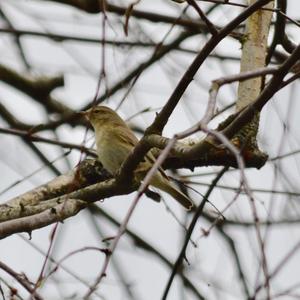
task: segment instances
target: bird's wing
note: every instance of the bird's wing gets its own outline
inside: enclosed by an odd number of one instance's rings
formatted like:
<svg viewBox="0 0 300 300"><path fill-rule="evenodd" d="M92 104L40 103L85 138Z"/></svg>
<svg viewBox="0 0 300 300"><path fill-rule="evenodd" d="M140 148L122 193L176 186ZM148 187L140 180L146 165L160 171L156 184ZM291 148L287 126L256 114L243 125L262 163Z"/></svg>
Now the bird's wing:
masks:
<svg viewBox="0 0 300 300"><path fill-rule="evenodd" d="M137 168L136 171L136 176L140 179L138 180L142 180L146 174L151 168L154 164L155 162L155 158L151 150L145 155L145 157L141 162ZM162 178L168 181L169 179L167 175L164 171L162 167L158 167L158 172Z"/></svg>
<svg viewBox="0 0 300 300"><path fill-rule="evenodd" d="M152 152L152 150L150 150L145 156L145 157L138 166L135 172L137 177L141 180L143 179L147 172L148 172L155 162L155 158ZM122 126L118 132L118 136L122 143L127 144L128 144L128 148L134 148L138 142L137 138L132 131L128 128L127 127L124 131L123 128ZM169 180L168 176L166 174L163 169L163 168L159 167L158 171L163 178L167 180Z"/></svg>
<svg viewBox="0 0 300 300"><path fill-rule="evenodd" d="M120 127L117 132L118 132L118 136L121 141L125 144L129 144L129 146L133 148L138 143L138 139L137 138L132 131L128 128L126 128Z"/></svg>

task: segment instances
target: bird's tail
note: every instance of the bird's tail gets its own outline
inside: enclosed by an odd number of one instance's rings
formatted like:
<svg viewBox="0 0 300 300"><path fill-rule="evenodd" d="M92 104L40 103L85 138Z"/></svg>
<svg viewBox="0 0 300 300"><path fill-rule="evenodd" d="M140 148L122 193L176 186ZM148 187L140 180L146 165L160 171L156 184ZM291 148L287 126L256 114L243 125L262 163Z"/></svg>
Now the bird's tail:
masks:
<svg viewBox="0 0 300 300"><path fill-rule="evenodd" d="M190 210L193 206L193 204L189 198L175 187L173 185L170 181L162 176L156 176L159 178L154 178L156 177L155 175L153 179L152 179L150 184L163 191L169 194L170 195L183 206L188 210Z"/></svg>

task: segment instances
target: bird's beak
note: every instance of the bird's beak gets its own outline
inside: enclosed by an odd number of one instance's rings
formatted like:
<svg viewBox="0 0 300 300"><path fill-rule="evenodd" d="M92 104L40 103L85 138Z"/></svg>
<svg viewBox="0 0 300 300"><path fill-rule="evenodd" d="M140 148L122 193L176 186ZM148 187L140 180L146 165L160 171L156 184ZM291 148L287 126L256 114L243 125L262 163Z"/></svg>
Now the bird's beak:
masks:
<svg viewBox="0 0 300 300"><path fill-rule="evenodd" d="M76 113L81 117L86 117L84 118L88 119L89 113L89 111L80 111Z"/></svg>
<svg viewBox="0 0 300 300"><path fill-rule="evenodd" d="M88 111L81 111L77 112L77 114L84 116L87 115Z"/></svg>

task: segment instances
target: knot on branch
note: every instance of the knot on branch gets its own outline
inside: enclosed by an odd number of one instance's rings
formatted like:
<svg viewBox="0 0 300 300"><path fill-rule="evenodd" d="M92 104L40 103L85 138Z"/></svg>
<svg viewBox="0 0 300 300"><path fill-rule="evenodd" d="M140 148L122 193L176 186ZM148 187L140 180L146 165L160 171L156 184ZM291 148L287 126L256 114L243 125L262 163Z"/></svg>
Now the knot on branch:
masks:
<svg viewBox="0 0 300 300"><path fill-rule="evenodd" d="M259 121L259 112L255 112L255 113L251 121L247 123L238 130L236 134L233 135L230 140L235 147L240 150L242 156L244 160L246 167L254 167L260 169L266 162L268 158L268 155L260 150L257 143L257 136ZM215 159L221 160L228 157L228 163L232 160L231 164L235 162L234 156L224 147L219 145L210 150L209 156L213 156L217 158ZM221 131L223 130L234 121L238 114L231 115L225 120L218 125L217 131ZM231 156L231 160L228 156ZM236 162L234 165L236 166Z"/></svg>
<svg viewBox="0 0 300 300"><path fill-rule="evenodd" d="M80 163L77 168L76 173L76 178L78 178L80 183L83 184L93 184L97 182L106 180L112 178L112 176L102 165L97 159L86 159Z"/></svg>

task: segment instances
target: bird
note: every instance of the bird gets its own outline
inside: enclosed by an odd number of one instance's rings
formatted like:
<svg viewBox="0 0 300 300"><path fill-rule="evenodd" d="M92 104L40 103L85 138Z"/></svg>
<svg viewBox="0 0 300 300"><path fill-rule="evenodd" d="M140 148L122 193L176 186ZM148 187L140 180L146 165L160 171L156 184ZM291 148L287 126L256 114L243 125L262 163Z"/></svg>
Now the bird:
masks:
<svg viewBox="0 0 300 300"><path fill-rule="evenodd" d="M96 150L98 159L106 170L113 175L116 175L122 164L138 143L138 139L123 119L112 109L106 106L99 105L91 108L83 113L93 127L95 132ZM193 205L189 197L177 189L161 167L157 171L150 180L150 185L163 191L170 195L187 210L191 209ZM138 166L135 172L135 177L138 181L142 181L147 172L151 169L155 161L155 159L150 149L143 161Z"/></svg>

